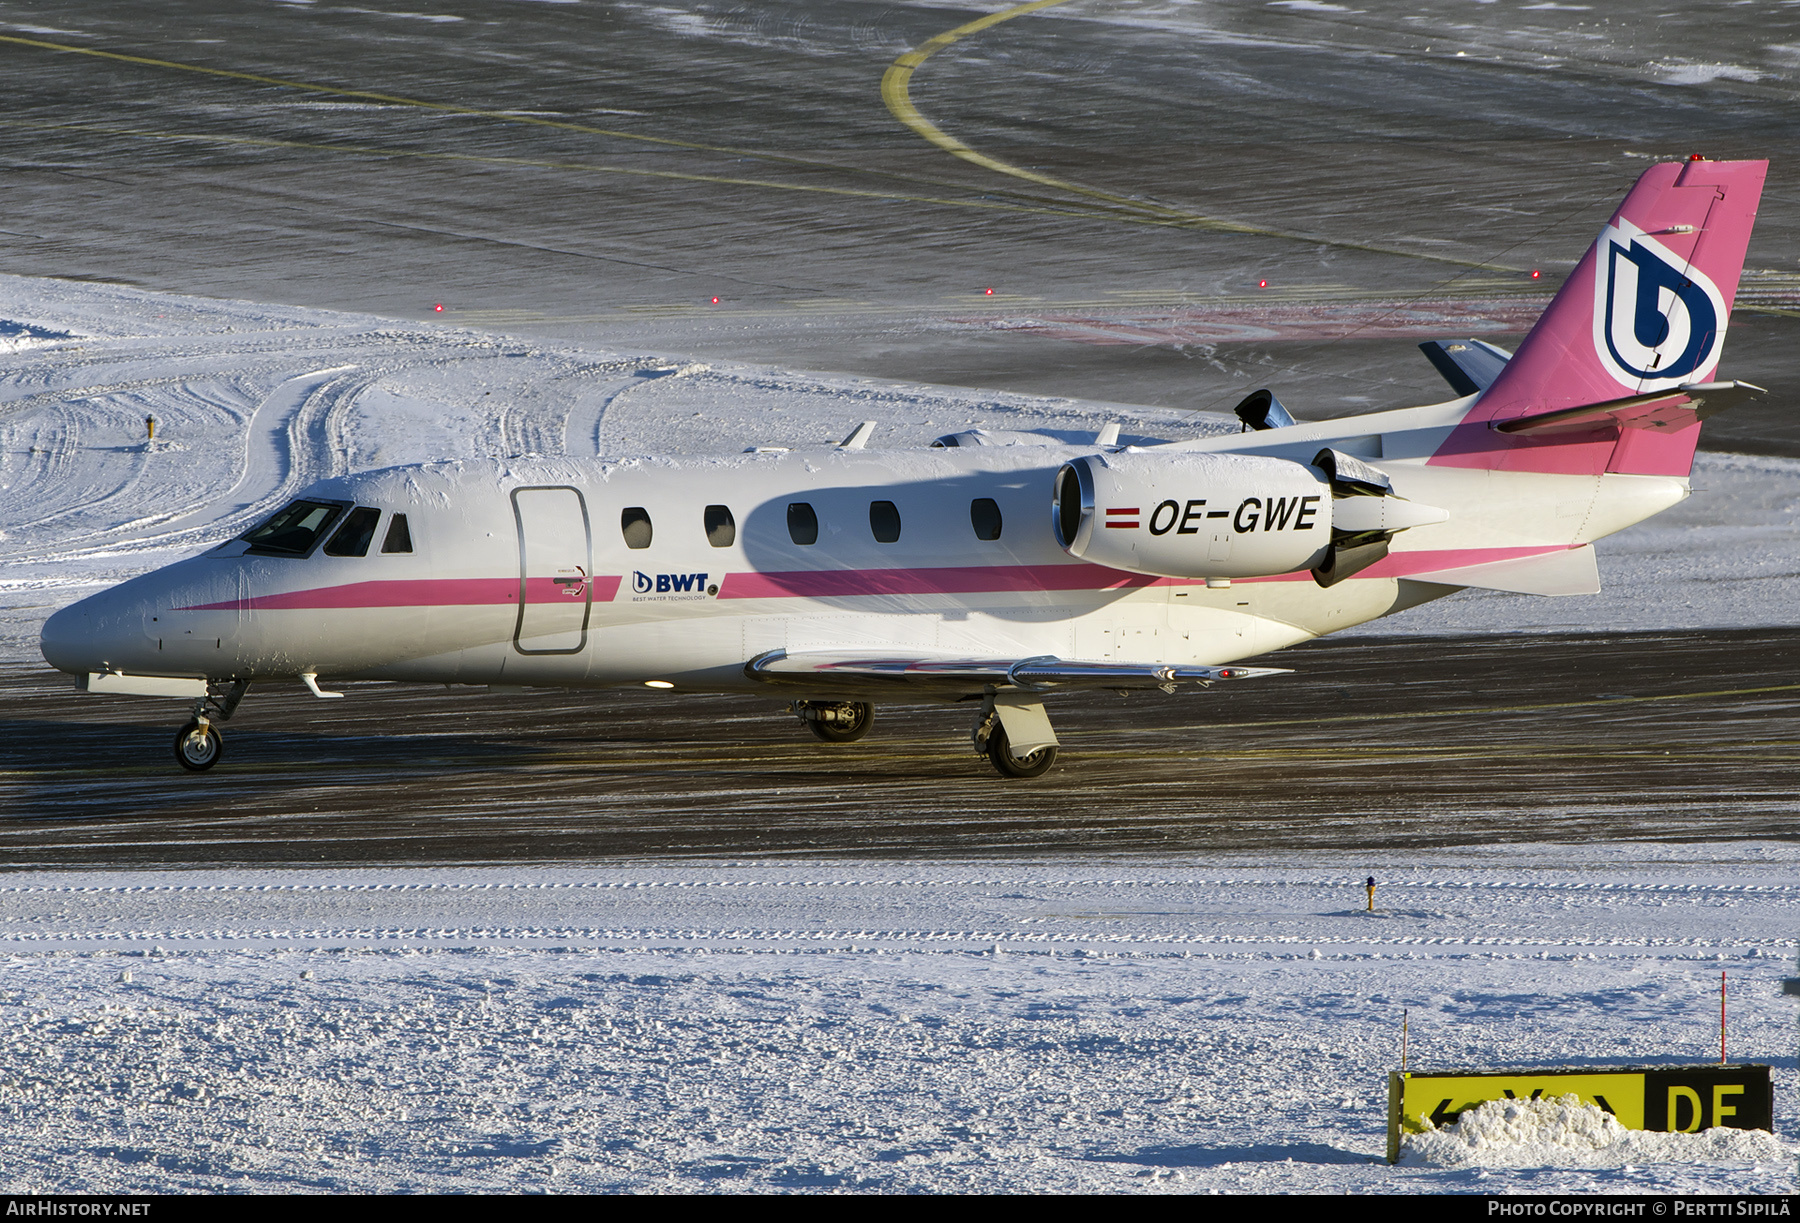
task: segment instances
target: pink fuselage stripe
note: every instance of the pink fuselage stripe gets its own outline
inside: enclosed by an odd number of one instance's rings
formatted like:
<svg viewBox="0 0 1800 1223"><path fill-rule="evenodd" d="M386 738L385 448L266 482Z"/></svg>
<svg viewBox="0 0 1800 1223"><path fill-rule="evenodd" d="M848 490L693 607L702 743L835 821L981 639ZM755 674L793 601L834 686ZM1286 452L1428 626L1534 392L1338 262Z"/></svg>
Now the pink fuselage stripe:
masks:
<svg viewBox="0 0 1800 1223"><path fill-rule="evenodd" d="M503 578L378 580L238 599L183 608L177 610L272 610L517 605L521 587L518 577ZM527 601L533 604L585 599L586 592L550 578L532 578L527 585ZM622 579L618 576L597 576L591 579L593 601L612 600Z"/></svg>
<svg viewBox="0 0 1800 1223"><path fill-rule="evenodd" d="M1568 545L1557 544L1519 547L1428 550L1393 553L1354 575L1354 579L1402 578L1548 554L1568 550ZM1264 582L1312 580L1311 570L1293 573L1240 580L1250 582Z"/></svg>
<svg viewBox="0 0 1800 1223"><path fill-rule="evenodd" d="M802 571L728 574L720 584L719 599L803 597L807 598L1020 592L1093 591L1204 584L1205 578L1171 578L1132 574L1096 565L1068 565ZM1564 544L1520 547L1428 550L1393 554L1358 574L1357 578L1394 578L1563 551ZM1313 580L1309 569L1293 573L1238 580L1251 582Z"/></svg>
<svg viewBox="0 0 1800 1223"><path fill-rule="evenodd" d="M1025 592L1102 591L1205 584L1205 578L1171 578L1129 573L1091 564L985 566L730 573L721 581L718 599L871 597ZM519 579L507 578L379 580L274 594L185 607L175 610L279 610L518 605ZM1564 551L1563 544L1518 547L1436 550L1395 553L1356 575L1360 579L1397 578ZM547 604L584 599L588 592L552 578L532 578L526 586L529 604ZM591 579L593 602L613 601L623 579L604 574ZM1237 580L1255 582L1311 580L1311 572L1306 571Z"/></svg>
<svg viewBox="0 0 1800 1223"><path fill-rule="evenodd" d="M719 598L829 597L1120 589L1148 586L1162 579L1086 564L1028 566L989 566L798 571L728 574L720 584Z"/></svg>

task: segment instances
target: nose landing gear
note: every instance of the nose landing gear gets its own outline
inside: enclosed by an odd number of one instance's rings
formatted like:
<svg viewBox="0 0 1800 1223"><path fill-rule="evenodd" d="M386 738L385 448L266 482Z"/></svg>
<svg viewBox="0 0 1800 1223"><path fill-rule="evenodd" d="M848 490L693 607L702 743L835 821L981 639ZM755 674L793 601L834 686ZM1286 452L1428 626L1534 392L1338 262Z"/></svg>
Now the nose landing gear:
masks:
<svg viewBox="0 0 1800 1223"><path fill-rule="evenodd" d="M185 769L196 772L208 770L217 762L222 753L222 738L217 730L205 718L196 718L185 725L177 734L174 744L174 752L177 762Z"/></svg>
<svg viewBox="0 0 1800 1223"><path fill-rule="evenodd" d="M173 747L175 759L181 767L192 772L207 771L222 757L222 736L211 723L215 717L220 721L229 720L249 688L249 680L236 680L221 694L215 694L211 688L224 686L209 684L208 695L195 701L191 710L192 719L177 733Z"/></svg>

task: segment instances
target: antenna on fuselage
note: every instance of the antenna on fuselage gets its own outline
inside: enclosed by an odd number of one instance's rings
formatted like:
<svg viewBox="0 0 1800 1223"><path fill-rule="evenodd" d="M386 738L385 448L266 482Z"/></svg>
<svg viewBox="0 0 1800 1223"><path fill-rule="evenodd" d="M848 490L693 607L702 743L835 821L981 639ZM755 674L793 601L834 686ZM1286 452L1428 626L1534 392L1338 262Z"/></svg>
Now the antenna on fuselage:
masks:
<svg viewBox="0 0 1800 1223"><path fill-rule="evenodd" d="M874 431L876 425L876 421L868 420L860 423L839 445L838 449L851 450L858 450L863 449Z"/></svg>

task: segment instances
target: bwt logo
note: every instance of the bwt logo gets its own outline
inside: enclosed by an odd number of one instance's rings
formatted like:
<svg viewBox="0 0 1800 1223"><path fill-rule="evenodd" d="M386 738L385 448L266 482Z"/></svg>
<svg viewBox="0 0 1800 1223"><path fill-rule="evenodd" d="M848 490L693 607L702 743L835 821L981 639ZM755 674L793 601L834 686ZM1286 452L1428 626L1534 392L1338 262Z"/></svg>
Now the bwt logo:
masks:
<svg viewBox="0 0 1800 1223"><path fill-rule="evenodd" d="M708 573L664 574L649 575L639 571L633 571L633 590L639 594L662 593L705 592L707 584Z"/></svg>
<svg viewBox="0 0 1800 1223"><path fill-rule="evenodd" d="M1642 392L1653 392L1686 382L1716 364L1724 336L1725 307L1720 292L1710 278L1630 222L1622 220L1617 228L1608 225L1596 245L1594 332L1595 351L1608 373L1623 385ZM1662 233L1692 232L1693 227L1675 227Z"/></svg>

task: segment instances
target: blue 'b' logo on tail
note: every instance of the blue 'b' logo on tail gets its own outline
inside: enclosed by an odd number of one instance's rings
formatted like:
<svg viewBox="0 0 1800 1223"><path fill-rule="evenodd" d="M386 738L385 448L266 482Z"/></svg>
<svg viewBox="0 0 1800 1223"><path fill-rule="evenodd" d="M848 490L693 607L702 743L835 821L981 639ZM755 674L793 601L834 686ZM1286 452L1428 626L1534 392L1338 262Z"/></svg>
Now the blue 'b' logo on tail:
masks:
<svg viewBox="0 0 1800 1223"><path fill-rule="evenodd" d="M1596 246L1594 337L1597 354L1616 380L1635 391L1657 391L1680 385L1716 364L1722 340L1725 311L1721 295L1712 280L1627 221L1605 228Z"/></svg>

